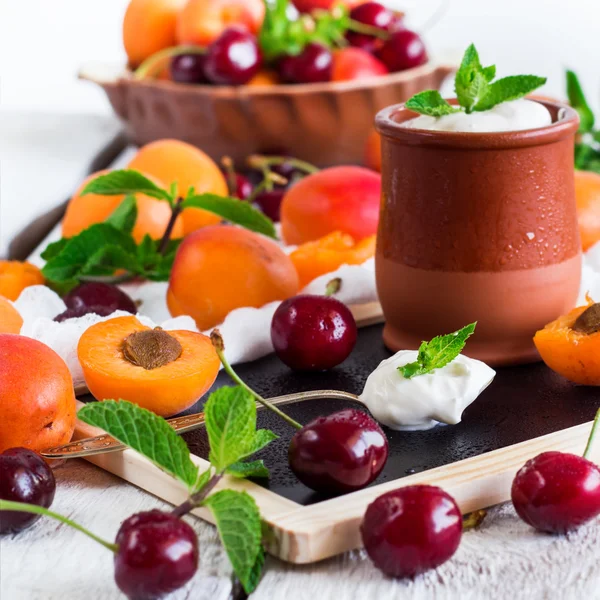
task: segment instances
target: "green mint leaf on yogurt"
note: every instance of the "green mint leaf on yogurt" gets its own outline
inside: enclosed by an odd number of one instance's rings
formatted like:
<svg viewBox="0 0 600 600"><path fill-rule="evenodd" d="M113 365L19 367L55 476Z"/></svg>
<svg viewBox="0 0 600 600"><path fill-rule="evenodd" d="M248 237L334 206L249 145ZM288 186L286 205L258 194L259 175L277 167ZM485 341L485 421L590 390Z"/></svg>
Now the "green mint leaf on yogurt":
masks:
<svg viewBox="0 0 600 600"><path fill-rule="evenodd" d="M424 115L436 117L459 112L458 108L454 107L444 99L438 91L428 90L417 94L407 101L405 106L409 109Z"/></svg>
<svg viewBox="0 0 600 600"><path fill-rule="evenodd" d="M461 352L465 346L467 339L474 333L476 326L475 322L453 333L436 337L428 342L423 342L420 347L418 353L417 360L413 362L398 368L398 370L404 378L409 379L413 377L430 373L435 370L444 367L456 358Z"/></svg>
<svg viewBox="0 0 600 600"><path fill-rule="evenodd" d="M438 92L430 91L422 92L414 96L406 103L406 107L418 113L437 117L461 110L469 114L475 111L486 111L503 102L520 99L546 83L546 78L530 75L519 75L506 77L495 81L496 73L496 65L483 67L476 48L472 43L466 50L455 77L455 91L459 106L458 108L447 103Z"/></svg>
<svg viewBox="0 0 600 600"><path fill-rule="evenodd" d="M566 74L567 92L570 105L578 112L580 119L579 133L585 134L593 131L595 120L594 115L588 103L578 78L576 74L571 70L567 70Z"/></svg>
<svg viewBox="0 0 600 600"><path fill-rule="evenodd" d="M78 411L78 418L86 423L100 428L119 441L148 459L158 467L184 484L192 494L198 488L199 482L204 480L200 474L198 467L192 462L189 449L184 440L180 438L167 421L154 413L130 402L125 401L105 400L106 401L88 403Z"/></svg>

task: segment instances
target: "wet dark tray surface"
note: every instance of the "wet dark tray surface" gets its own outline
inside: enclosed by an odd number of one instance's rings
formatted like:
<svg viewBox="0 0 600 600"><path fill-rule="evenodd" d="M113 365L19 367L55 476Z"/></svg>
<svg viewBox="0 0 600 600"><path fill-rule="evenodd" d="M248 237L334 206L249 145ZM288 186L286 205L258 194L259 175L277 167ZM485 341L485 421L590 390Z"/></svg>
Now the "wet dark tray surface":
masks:
<svg viewBox="0 0 600 600"><path fill-rule="evenodd" d="M440 426L425 432L397 432L386 429L390 445L390 456L383 472L373 485L444 465L591 421L600 403L600 389L572 385L540 363L532 365L500 369L493 383L465 412L461 423L454 426ZM257 391L267 398L300 391L319 389L338 389L360 394L368 376L390 353L383 345L381 337L382 325L361 329L356 348L347 360L334 370L324 373L294 373L272 355L258 361L236 366L236 371ZM287 465L287 449L294 430L275 415L261 408L258 419L259 427L272 429L281 437L255 456L264 460L271 472L270 481L258 483L285 497L305 505L325 499L299 483ZM362 409L359 403L326 399L302 402L282 408L294 418L304 424L317 417L353 405ZM205 429L183 435L193 453L204 458L209 455ZM212 389L233 383L223 371ZM201 402L186 412L200 412Z"/></svg>

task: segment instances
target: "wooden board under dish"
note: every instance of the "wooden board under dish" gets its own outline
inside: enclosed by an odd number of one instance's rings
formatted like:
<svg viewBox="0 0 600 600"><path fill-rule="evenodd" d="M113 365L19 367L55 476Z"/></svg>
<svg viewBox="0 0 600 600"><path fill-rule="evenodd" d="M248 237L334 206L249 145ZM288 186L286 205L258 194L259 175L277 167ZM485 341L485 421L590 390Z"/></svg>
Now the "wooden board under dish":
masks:
<svg viewBox="0 0 600 600"><path fill-rule="evenodd" d="M571 385L541 364L500 369L495 381L465 413L463 422L455 426L438 427L426 432L386 432L390 440L390 459L377 481L364 490L335 498L323 498L307 489L294 478L287 465L286 448L293 431L268 411L259 410L259 426L274 429L282 437L259 454L271 469L272 475L269 485L228 479L222 485L246 490L254 496L269 527L266 541L268 552L293 564L315 562L361 545L358 527L367 505L382 493L401 486L423 483L439 485L455 497L464 513L508 500L513 475L529 459L543 451L554 450L582 453L591 428L591 422L600 402L600 389ZM305 374L291 372L274 355L236 368L240 375L266 397L310 389L341 389L359 393L367 376L388 353L381 341L381 325L361 329L356 350L343 365L327 373ZM95 464L173 504L185 500L185 489L130 449L122 453L101 455L89 459ZM337 400L322 400L286 406L286 411L302 422L351 404ZM199 465L206 466L207 441L203 430L184 435ZM226 374L221 373L213 389L231 383ZM81 436L95 435L94 429L84 426L77 432ZM200 508L195 514L210 521L209 512ZM596 446L592 459L600 464L600 447ZM200 402L187 413L201 412Z"/></svg>

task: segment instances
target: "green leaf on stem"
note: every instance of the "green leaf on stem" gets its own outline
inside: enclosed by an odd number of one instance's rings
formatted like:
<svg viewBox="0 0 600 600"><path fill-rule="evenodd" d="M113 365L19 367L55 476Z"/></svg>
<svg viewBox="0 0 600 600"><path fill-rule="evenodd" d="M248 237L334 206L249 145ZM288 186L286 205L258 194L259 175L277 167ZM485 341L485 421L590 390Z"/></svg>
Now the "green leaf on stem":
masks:
<svg viewBox="0 0 600 600"><path fill-rule="evenodd" d="M516 100L523 97L545 84L548 79L532 75L517 75L502 78L490 84L486 92L475 105L474 110L481 111L486 111L501 103Z"/></svg>
<svg viewBox="0 0 600 600"><path fill-rule="evenodd" d="M197 490L199 481L206 477L205 473L199 475L198 468L191 460L189 448L185 442L163 418L130 402L124 401L106 400L86 404L78 413L78 418L86 423L100 428L122 443L128 446L148 459L158 467L183 483L192 494Z"/></svg>
<svg viewBox="0 0 600 600"><path fill-rule="evenodd" d="M226 473L240 479L249 478L269 478L270 474L268 469L262 460L256 460L249 462L237 462L231 465L226 469Z"/></svg>
<svg viewBox="0 0 600 600"><path fill-rule="evenodd" d="M439 91L431 90L419 93L408 100L405 105L408 109L424 115L436 117L461 112L458 108L454 107L442 97Z"/></svg>
<svg viewBox="0 0 600 600"><path fill-rule="evenodd" d="M451 334L435 337L429 342L423 342L419 349L417 360L404 366L398 367L398 370L403 377L407 379L429 373L436 369L442 368L448 364L460 354L464 347L468 338L474 333L477 323L473 323Z"/></svg>
<svg viewBox="0 0 600 600"><path fill-rule="evenodd" d="M576 74L571 70L567 70L566 75L567 93L570 105L578 112L580 118L579 133L589 133L593 131L594 124L595 120L594 115L588 103L578 78Z"/></svg>
<svg viewBox="0 0 600 600"><path fill-rule="evenodd" d="M124 232L131 234L134 228L138 216L137 203L134 195L128 194L121 203L105 221L107 223Z"/></svg>
<svg viewBox="0 0 600 600"><path fill-rule="evenodd" d="M213 514L219 534L235 573L247 594L252 593L258 585L264 559L264 551L261 544L262 532L260 514L254 499L246 493L229 490L223 490L208 497L203 504L209 508Z"/></svg>
<svg viewBox="0 0 600 600"><path fill-rule="evenodd" d="M213 194L203 194L189 197L182 204L182 210L189 208L199 208L213 213L232 223L242 226L248 229L275 239L277 239L276 231L272 221L263 213L255 208L248 202L229 197L224 197Z"/></svg>
<svg viewBox="0 0 600 600"><path fill-rule="evenodd" d="M232 465L255 453L278 436L267 430L256 430L256 404L251 393L239 386L234 387L223 387L212 393L206 403L204 408L206 427L210 445L209 460L218 473L222 473Z"/></svg>
<svg viewBox="0 0 600 600"><path fill-rule="evenodd" d="M174 201L169 192L153 183L152 181L136 170L126 169L124 170L116 170L100 175L88 183L81 194L117 195L141 193L160 200L165 200L171 203Z"/></svg>

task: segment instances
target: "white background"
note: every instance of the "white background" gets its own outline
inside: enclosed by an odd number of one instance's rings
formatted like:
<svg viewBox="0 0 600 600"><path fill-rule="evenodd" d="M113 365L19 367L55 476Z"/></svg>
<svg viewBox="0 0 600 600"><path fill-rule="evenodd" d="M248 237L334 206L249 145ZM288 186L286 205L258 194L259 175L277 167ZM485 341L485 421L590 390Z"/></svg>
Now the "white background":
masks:
<svg viewBox="0 0 600 600"><path fill-rule="evenodd" d="M5 108L108 113L109 108L101 92L88 83L76 81L77 68L86 61L123 62L124 56L121 44L121 23L127 0L0 0L0 107ZM432 54L439 58L454 56L473 40L476 44L484 61L497 63L500 74L528 72L549 77L546 93L553 95L563 95L563 71L567 65L580 73L595 108L600 106L600 0L446 0L446 14L425 34ZM388 0L388 4L409 10L414 25L420 27L443 0Z"/></svg>

